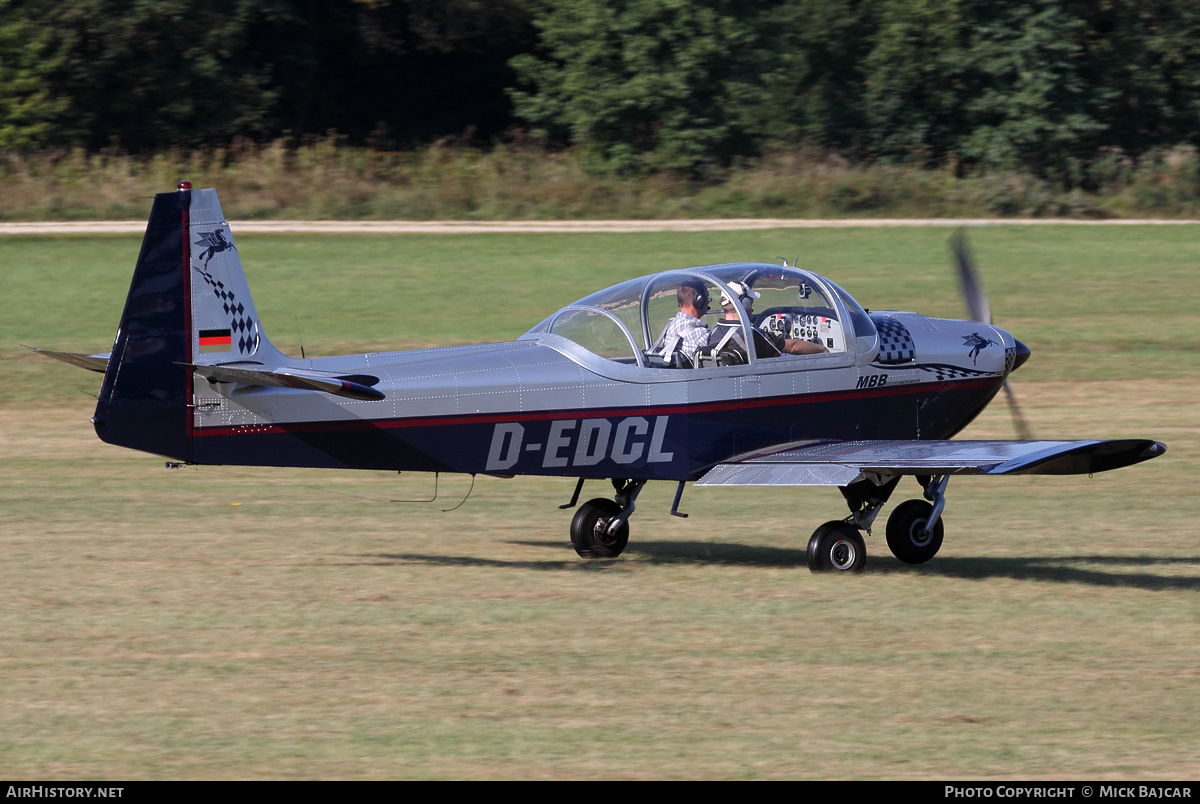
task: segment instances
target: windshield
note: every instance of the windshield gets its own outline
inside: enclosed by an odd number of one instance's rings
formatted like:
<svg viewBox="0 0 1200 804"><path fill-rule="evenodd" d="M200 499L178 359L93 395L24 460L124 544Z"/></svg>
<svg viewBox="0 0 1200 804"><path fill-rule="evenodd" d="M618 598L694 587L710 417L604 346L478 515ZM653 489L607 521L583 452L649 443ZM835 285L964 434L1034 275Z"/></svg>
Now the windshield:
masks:
<svg viewBox="0 0 1200 804"><path fill-rule="evenodd" d="M855 336L859 339L877 337L877 330L869 316L850 294L833 282L826 280L831 287L836 291L848 309Z"/></svg>

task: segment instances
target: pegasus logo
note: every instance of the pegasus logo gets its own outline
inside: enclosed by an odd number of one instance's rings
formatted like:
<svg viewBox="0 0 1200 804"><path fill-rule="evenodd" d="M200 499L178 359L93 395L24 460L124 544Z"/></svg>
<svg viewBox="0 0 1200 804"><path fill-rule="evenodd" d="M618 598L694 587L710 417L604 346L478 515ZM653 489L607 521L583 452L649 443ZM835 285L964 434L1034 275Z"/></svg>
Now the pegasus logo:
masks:
<svg viewBox="0 0 1200 804"><path fill-rule="evenodd" d="M214 255L231 249L236 252L236 248L232 242L225 239L223 228L207 233L200 233L200 239L194 244L205 248L197 258L204 260L204 265L206 269L209 262Z"/></svg>
<svg viewBox="0 0 1200 804"><path fill-rule="evenodd" d="M976 332L968 336L962 336L965 344L972 347L968 355L972 358L974 365L977 365L977 358L980 352L989 345L1000 345L992 339L985 338Z"/></svg>

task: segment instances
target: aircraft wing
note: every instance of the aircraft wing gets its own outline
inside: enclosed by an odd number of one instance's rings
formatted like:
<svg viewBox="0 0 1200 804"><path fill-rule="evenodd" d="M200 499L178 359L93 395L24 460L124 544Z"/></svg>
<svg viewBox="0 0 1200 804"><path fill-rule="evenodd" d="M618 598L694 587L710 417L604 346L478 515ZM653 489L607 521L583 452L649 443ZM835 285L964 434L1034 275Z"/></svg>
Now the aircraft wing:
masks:
<svg viewBox="0 0 1200 804"><path fill-rule="evenodd" d="M366 375L340 375L306 369L283 367L271 367L250 363L207 365L188 364L193 370L211 382L236 383L254 386L267 386L319 391L338 396L362 400L382 400L386 395L370 386L380 381L377 377Z"/></svg>
<svg viewBox="0 0 1200 804"><path fill-rule="evenodd" d="M111 353L84 354L40 349L29 347L33 352L51 357L81 368L101 373L106 371Z"/></svg>
<svg viewBox="0 0 1200 804"><path fill-rule="evenodd" d="M698 486L815 485L845 486L870 472L881 476L971 474L996 475L1035 474L1082 474L1113 470L1165 454L1166 446L1155 440L1122 440L1054 441L923 441L904 440L800 442L716 465L694 484Z"/></svg>

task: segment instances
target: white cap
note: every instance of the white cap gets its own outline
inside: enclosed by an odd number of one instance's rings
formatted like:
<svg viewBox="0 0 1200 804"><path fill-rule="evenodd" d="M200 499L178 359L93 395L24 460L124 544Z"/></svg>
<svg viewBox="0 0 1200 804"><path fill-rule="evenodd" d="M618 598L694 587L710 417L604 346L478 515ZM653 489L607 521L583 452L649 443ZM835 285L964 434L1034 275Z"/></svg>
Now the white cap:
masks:
<svg viewBox="0 0 1200 804"><path fill-rule="evenodd" d="M734 291L740 298L744 298L757 299L761 297L761 294L740 282L735 281L727 283L730 289ZM727 292L723 291L721 295L721 306L733 304Z"/></svg>

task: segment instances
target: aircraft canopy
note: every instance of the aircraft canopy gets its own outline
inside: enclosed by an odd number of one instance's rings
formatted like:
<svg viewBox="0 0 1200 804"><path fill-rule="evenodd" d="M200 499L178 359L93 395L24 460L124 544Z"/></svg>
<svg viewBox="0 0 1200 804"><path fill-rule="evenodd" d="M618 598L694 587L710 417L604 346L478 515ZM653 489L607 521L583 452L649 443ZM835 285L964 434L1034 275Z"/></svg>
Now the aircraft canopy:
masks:
<svg viewBox="0 0 1200 804"><path fill-rule="evenodd" d="M557 311L525 334L528 338L547 333L563 337L600 356L620 362L655 367L655 353L661 351L663 331L680 310L679 291L684 284L704 286L710 307L700 318L710 331L729 315L722 307L722 296L733 299L733 311L741 325L745 343L756 343L752 360L797 359L805 356L780 354L761 333L770 333L773 340L796 339L822 344L829 353L845 352L849 338L858 338L857 350L874 348L878 338L874 324L860 305L846 292L827 279L800 269L765 263L733 263L657 273L619 283L585 297ZM758 297L750 299L750 313L729 283L751 288Z"/></svg>

